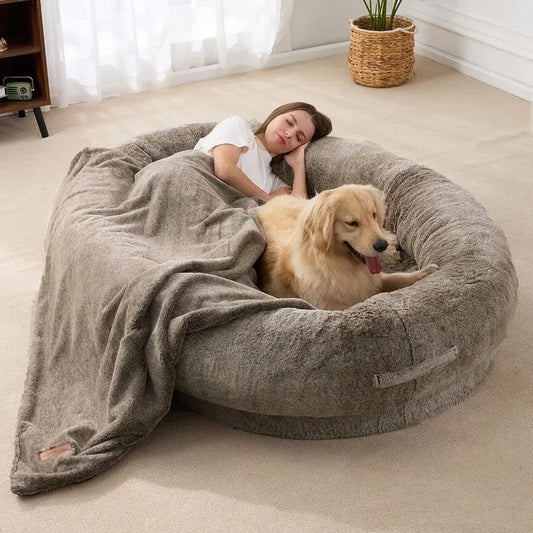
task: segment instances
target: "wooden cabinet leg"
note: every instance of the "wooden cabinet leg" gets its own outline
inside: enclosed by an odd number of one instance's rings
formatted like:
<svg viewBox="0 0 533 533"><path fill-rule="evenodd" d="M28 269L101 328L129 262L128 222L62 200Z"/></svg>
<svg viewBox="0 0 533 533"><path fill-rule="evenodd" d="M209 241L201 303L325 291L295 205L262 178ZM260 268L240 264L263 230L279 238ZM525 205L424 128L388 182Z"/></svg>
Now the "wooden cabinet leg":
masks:
<svg viewBox="0 0 533 533"><path fill-rule="evenodd" d="M42 114L41 108L37 107L33 109L35 116L37 122L39 127L40 132L43 138L49 136L49 135L44 118Z"/></svg>
<svg viewBox="0 0 533 533"><path fill-rule="evenodd" d="M27 116L26 115L25 110L19 110L18 112L18 116L19 118L23 118Z"/></svg>

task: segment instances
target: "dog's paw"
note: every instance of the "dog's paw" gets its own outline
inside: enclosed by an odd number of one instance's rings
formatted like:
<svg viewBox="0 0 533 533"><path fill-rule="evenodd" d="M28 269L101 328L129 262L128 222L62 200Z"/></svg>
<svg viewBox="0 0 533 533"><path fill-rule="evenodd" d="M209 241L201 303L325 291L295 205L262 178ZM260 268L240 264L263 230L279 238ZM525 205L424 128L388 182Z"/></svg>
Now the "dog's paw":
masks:
<svg viewBox="0 0 533 533"><path fill-rule="evenodd" d="M425 266L420 270L427 275L434 273L439 270L439 266L436 264L430 264Z"/></svg>

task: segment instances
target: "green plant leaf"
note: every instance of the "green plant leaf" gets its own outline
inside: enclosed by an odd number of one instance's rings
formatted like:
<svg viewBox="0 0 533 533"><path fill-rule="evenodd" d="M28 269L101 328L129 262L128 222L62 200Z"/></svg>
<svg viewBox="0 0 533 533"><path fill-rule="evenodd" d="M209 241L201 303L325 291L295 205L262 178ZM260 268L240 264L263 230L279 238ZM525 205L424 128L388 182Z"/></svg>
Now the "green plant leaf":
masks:
<svg viewBox="0 0 533 533"><path fill-rule="evenodd" d="M371 0L362 0L368 13L370 25L370 29L376 31L384 31L393 29L394 18L403 0L394 0L389 16L389 20L387 24L387 0L376 0L375 6Z"/></svg>

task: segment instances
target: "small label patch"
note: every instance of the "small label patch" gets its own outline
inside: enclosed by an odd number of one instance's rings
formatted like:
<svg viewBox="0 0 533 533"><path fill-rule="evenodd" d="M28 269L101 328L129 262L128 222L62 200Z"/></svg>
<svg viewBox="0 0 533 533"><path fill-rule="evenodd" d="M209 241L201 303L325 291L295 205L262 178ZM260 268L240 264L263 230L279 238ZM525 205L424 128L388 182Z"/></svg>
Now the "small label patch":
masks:
<svg viewBox="0 0 533 533"><path fill-rule="evenodd" d="M73 451L71 444L62 444L64 445L57 446L44 451L39 454L40 461L45 461L52 458L56 457L66 452Z"/></svg>

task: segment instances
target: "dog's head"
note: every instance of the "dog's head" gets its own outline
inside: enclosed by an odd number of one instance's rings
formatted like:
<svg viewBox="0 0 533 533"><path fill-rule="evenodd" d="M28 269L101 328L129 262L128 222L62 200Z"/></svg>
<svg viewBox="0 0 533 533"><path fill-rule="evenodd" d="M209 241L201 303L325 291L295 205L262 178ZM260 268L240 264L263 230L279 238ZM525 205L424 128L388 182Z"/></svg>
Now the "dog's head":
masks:
<svg viewBox="0 0 533 533"><path fill-rule="evenodd" d="M310 200L309 204L300 221L300 230L305 241L319 251L336 254L351 254L354 258L365 262L372 273L377 273L382 269L378 259L379 253L384 251L388 245L383 229L384 205L382 192L370 185L345 185L338 188L324 191Z"/></svg>

